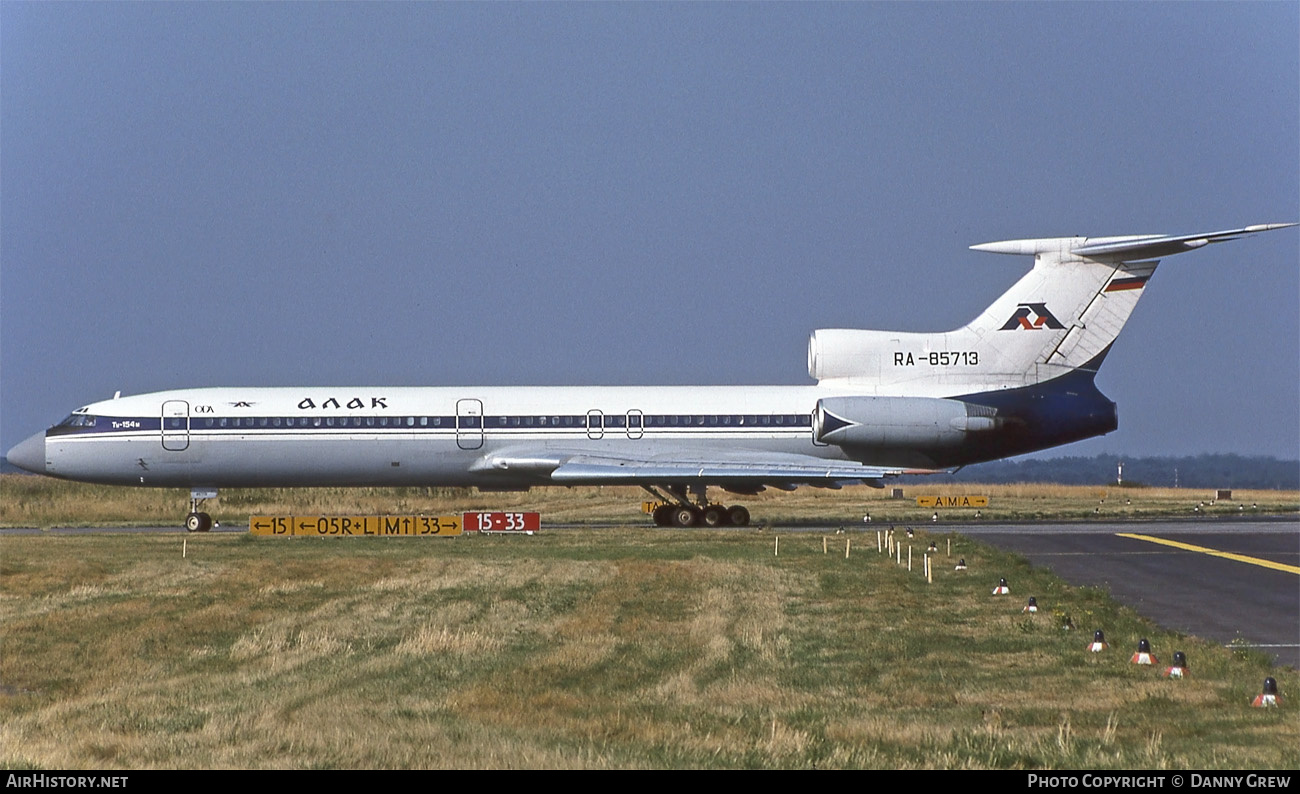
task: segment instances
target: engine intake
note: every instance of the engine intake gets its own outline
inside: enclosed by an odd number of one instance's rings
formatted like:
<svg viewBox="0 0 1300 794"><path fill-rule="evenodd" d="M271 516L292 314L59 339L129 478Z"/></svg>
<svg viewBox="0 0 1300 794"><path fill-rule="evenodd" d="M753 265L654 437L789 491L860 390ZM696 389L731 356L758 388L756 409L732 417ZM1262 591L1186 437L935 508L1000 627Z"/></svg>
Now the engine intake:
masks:
<svg viewBox="0 0 1300 794"><path fill-rule="evenodd" d="M808 351L808 374L816 380L858 377L874 378L879 375L882 351L886 350L889 339L899 337L899 333L891 333L869 330L843 329L818 329L810 336Z"/></svg>

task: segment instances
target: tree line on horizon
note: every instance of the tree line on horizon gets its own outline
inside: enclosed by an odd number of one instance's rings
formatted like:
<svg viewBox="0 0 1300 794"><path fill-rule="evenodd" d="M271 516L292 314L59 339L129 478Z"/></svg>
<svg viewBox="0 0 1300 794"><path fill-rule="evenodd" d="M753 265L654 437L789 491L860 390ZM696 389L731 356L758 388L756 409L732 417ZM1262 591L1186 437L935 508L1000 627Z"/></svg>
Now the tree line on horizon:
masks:
<svg viewBox="0 0 1300 794"><path fill-rule="evenodd" d="M1069 485L1116 485L1118 480L1118 465L1123 462L1123 486L1135 487L1300 490L1300 460L1283 460L1266 456L1246 456L1235 454L1206 454L1176 457L1128 457L1102 453L1092 457L1069 457L996 461L968 466L951 473L923 476L926 483L971 483L1004 484L1021 482ZM902 479L920 481L920 477Z"/></svg>

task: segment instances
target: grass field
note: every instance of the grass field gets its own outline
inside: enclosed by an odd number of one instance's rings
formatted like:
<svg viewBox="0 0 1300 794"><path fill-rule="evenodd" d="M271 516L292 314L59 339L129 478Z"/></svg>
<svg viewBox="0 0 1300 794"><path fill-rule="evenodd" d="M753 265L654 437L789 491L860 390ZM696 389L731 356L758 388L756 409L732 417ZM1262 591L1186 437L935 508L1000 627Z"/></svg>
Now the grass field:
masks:
<svg viewBox="0 0 1300 794"><path fill-rule="evenodd" d="M1290 769L1300 767L1297 672L1271 669L1267 657L1160 630L1093 589L1074 589L1019 559L946 534L918 531L914 572L877 553L875 531L827 535L752 529L727 531L618 529L549 530L532 537L392 538L264 538L247 535L10 535L1 539L0 765L9 768L295 768L516 767ZM1148 637L1161 660L1185 650L1193 674L1178 682L1127 661L1139 637ZM932 538L970 562L965 573L941 556L931 585L920 576L920 551ZM1248 707L1266 675L1275 675L1288 702L1279 710ZM1113 648L1098 655L1085 650L1094 628L1104 629ZM1016 583L1016 596L989 595L1001 575ZM1029 593L1043 606L1036 616L1020 612ZM1079 629L1062 630L1067 615Z"/></svg>

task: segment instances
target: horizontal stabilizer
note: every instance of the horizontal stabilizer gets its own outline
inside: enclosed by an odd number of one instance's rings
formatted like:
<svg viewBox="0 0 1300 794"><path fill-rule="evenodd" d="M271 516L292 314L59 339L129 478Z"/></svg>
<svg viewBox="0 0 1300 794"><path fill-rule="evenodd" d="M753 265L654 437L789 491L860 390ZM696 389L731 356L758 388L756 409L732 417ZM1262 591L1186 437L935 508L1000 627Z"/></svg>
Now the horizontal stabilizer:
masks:
<svg viewBox="0 0 1300 794"><path fill-rule="evenodd" d="M1249 234L1292 227L1295 223L1255 224L1239 229L1176 236L1158 235L1134 235L1111 237L1042 238L1000 241L970 246L975 251L1016 255L1056 254L1063 257L1067 255L1114 262L1154 259L1197 249L1211 243L1235 240Z"/></svg>
<svg viewBox="0 0 1300 794"><path fill-rule="evenodd" d="M1264 224L1249 226L1241 229L1189 235L1152 237L1122 241L1090 240L1083 246L1071 249L1073 254L1092 258L1114 258L1127 261L1138 259L1158 258L1196 249L1211 243L1234 240L1248 234L1296 226L1295 222L1282 224Z"/></svg>

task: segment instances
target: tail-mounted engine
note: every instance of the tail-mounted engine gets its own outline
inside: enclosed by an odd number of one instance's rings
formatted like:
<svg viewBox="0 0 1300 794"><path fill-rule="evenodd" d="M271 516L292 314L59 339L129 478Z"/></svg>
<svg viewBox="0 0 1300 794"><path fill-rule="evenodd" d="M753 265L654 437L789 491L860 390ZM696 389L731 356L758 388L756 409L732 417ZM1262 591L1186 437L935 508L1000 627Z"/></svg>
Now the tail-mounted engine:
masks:
<svg viewBox="0 0 1300 794"><path fill-rule="evenodd" d="M818 442L849 448L911 449L923 453L950 448L961 444L970 434L990 432L1001 425L994 408L948 399L920 397L848 396L819 399L814 417L814 431Z"/></svg>

